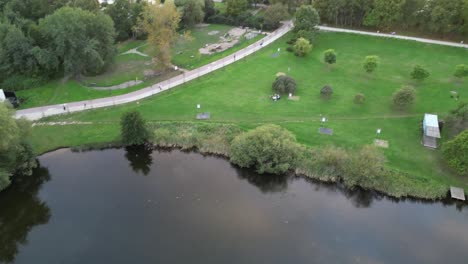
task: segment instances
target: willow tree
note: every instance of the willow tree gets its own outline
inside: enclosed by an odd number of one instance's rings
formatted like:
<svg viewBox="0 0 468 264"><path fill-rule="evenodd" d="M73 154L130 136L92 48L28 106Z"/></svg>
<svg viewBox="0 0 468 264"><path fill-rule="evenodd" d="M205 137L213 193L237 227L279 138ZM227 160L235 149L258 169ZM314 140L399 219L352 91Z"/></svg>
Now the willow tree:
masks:
<svg viewBox="0 0 468 264"><path fill-rule="evenodd" d="M177 36L177 30L180 20L180 16L173 1L172 0L168 0L161 4L160 0L156 0L154 3L146 5L143 11L142 18L139 22L140 28L148 34L148 42L153 47L156 60L157 58L159 68L170 65L171 61L171 45Z"/></svg>

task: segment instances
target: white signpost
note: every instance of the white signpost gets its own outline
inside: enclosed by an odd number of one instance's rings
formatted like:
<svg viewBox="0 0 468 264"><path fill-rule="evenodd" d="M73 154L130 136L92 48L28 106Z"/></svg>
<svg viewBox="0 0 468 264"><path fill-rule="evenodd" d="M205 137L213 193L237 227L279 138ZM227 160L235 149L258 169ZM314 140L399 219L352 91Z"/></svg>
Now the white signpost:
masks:
<svg viewBox="0 0 468 264"><path fill-rule="evenodd" d="M197 104L197 109L200 109L201 107L201 105L199 104Z"/></svg>

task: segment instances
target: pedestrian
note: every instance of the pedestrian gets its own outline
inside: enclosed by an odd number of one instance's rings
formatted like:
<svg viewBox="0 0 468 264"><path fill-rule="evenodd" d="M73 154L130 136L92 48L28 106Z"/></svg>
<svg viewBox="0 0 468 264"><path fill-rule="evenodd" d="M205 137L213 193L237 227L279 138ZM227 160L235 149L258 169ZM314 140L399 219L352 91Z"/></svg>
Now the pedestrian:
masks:
<svg viewBox="0 0 468 264"><path fill-rule="evenodd" d="M162 88L161 85L159 85L159 89L161 92Z"/></svg>
<svg viewBox="0 0 468 264"><path fill-rule="evenodd" d="M84 103L84 108L86 108L86 103Z"/></svg>
<svg viewBox="0 0 468 264"><path fill-rule="evenodd" d="M66 104L63 104L63 110L66 111Z"/></svg>

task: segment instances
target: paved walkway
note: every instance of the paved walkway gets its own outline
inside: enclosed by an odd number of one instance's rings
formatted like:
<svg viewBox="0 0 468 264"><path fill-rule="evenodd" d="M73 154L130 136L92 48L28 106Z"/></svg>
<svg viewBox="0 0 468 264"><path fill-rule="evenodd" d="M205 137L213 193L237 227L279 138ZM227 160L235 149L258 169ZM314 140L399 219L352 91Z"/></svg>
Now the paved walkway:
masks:
<svg viewBox="0 0 468 264"><path fill-rule="evenodd" d="M281 27L264 38L252 44L247 47L221 59L193 70L181 74L177 76L153 85L133 92L121 95L97 99L38 107L16 111L16 118L24 117L30 120L37 120L43 117L82 111L86 110L113 106L137 101L154 95L195 79L231 64L247 56L272 43L290 31L292 27L292 21L287 21Z"/></svg>
<svg viewBox="0 0 468 264"><path fill-rule="evenodd" d="M31 120L37 120L43 117L81 111L98 108L107 107L133 102L159 93L200 77L207 74L224 67L253 53L277 40L291 30L292 26L292 22L288 21L281 27L264 38L237 52L212 63L187 72L167 80L142 89L137 91L122 95L90 100L31 108L17 111L16 118L24 117ZM468 48L468 44L457 43L396 35L353 30L323 26L319 26L319 29L324 31L339 32L384 37L416 41L426 43L449 46Z"/></svg>
<svg viewBox="0 0 468 264"><path fill-rule="evenodd" d="M452 42L435 40L413 37L389 34L372 32L355 30L346 29L323 26L319 26L318 28L323 31L337 32L346 33L365 35L381 37L393 38L397 39L410 40L425 43L441 45L448 46L457 47L468 48L468 44Z"/></svg>

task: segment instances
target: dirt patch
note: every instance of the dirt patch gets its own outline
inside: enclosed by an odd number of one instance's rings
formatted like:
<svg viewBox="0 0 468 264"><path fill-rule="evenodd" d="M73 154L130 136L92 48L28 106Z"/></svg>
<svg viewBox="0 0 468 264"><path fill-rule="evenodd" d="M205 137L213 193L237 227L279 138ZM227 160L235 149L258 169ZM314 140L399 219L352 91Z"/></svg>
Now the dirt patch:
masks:
<svg viewBox="0 0 468 264"><path fill-rule="evenodd" d="M208 35L215 35L219 34L219 31L216 30L208 32Z"/></svg>
<svg viewBox="0 0 468 264"><path fill-rule="evenodd" d="M300 97L298 96L292 96L287 98L289 99L287 100L298 101L300 100Z"/></svg>

